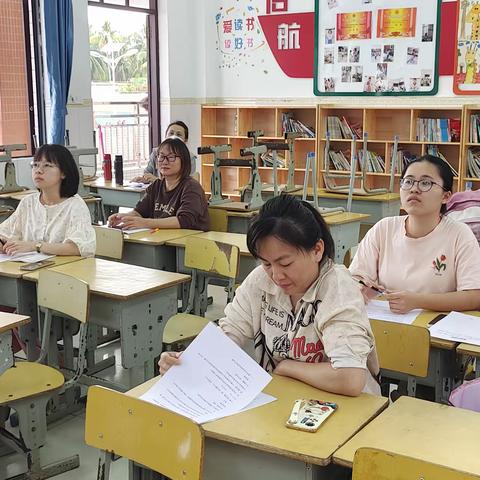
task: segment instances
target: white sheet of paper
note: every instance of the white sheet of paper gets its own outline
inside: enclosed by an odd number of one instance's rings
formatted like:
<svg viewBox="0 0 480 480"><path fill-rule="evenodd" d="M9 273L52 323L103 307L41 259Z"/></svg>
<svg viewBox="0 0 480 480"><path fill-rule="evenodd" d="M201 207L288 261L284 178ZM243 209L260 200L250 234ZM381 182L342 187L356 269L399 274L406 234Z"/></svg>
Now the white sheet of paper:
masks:
<svg viewBox="0 0 480 480"><path fill-rule="evenodd" d="M381 320L400 323L407 324L412 324L415 319L422 311L421 309L415 309L405 314L397 314L390 311L389 304L387 301L375 300L370 300L367 305L367 312L369 319Z"/></svg>
<svg viewBox="0 0 480 480"><path fill-rule="evenodd" d="M41 253L33 252L24 252L26 253L21 253L13 256L4 254L0 254L0 262L14 261L28 263L38 262L39 261L49 259L54 257L56 255L49 255Z"/></svg>
<svg viewBox="0 0 480 480"><path fill-rule="evenodd" d="M152 229L146 228L141 228L123 229L119 227L118 228L125 234L131 234L141 232L147 232L151 230ZM102 225L102 228L116 228L114 227L110 227L107 225Z"/></svg>
<svg viewBox="0 0 480 480"><path fill-rule="evenodd" d="M149 185L148 183L138 182L129 182L126 186L131 188L140 189L142 190L147 188Z"/></svg>
<svg viewBox="0 0 480 480"><path fill-rule="evenodd" d="M478 317L453 311L440 320L429 328L431 337L478 345L480 346L480 317Z"/></svg>
<svg viewBox="0 0 480 480"><path fill-rule="evenodd" d="M181 357L181 364L173 367L147 392L141 398L146 401L156 404L185 416L198 423L210 421L239 412L254 401L271 379L270 375L258 365L255 361L230 339L213 323L209 323L183 353Z"/></svg>

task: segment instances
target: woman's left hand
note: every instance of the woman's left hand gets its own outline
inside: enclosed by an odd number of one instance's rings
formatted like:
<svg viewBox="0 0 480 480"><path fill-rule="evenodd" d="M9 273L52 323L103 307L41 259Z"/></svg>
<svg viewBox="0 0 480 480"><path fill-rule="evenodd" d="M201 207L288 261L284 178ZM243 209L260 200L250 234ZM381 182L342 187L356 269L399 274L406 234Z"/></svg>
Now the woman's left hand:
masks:
<svg viewBox="0 0 480 480"><path fill-rule="evenodd" d="M36 243L32 242L13 240L8 240L5 244L3 249L5 253L12 256L21 253L31 252L35 251L35 247Z"/></svg>
<svg viewBox="0 0 480 480"><path fill-rule="evenodd" d="M143 228L148 228L147 221L147 220L149 220L139 216L124 216L122 219L122 223L121 225L122 229Z"/></svg>
<svg viewBox="0 0 480 480"><path fill-rule="evenodd" d="M417 307L417 294L407 291L400 291L396 292L389 292L384 295L389 302L390 309L393 313L404 314Z"/></svg>

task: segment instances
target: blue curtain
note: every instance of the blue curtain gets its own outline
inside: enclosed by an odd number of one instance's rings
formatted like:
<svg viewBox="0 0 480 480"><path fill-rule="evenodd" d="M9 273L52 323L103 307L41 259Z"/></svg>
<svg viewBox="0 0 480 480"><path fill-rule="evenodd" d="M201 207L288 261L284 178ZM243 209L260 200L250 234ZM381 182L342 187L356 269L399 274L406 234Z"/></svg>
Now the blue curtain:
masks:
<svg viewBox="0 0 480 480"><path fill-rule="evenodd" d="M47 135L48 143L64 144L66 108L71 75L73 51L73 9L71 0L44 0L44 16L46 51L46 59L51 105L51 120Z"/></svg>

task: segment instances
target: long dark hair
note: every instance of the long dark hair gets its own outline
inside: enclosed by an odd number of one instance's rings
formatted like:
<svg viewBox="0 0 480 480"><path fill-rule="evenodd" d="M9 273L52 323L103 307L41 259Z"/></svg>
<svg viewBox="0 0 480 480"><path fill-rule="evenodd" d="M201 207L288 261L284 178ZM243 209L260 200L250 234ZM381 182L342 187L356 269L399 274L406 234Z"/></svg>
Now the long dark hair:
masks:
<svg viewBox="0 0 480 480"><path fill-rule="evenodd" d="M247 246L253 257L258 258L258 247L259 241L269 236L273 236L286 243L304 251L312 250L319 240L323 240L324 246L324 253L321 264L327 258L334 259L334 242L327 225L320 213L310 203L303 201L292 195L283 194L267 201L261 208L258 214L252 220L247 231Z"/></svg>
<svg viewBox="0 0 480 480"><path fill-rule="evenodd" d="M185 143L180 138L176 137L169 137L162 142L157 149L157 156L163 146L167 146L171 152L180 157L181 165L180 176L182 180L189 176L191 172L191 160L190 153Z"/></svg>

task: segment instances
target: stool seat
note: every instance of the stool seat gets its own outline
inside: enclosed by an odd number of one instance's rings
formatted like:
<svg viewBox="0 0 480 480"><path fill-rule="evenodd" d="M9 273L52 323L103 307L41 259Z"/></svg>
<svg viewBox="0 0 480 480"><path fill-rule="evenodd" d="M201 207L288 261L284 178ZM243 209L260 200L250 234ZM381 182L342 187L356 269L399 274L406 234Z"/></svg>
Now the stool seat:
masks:
<svg viewBox="0 0 480 480"><path fill-rule="evenodd" d="M40 364L29 362L17 362L14 366L3 373L0 377L0 406L28 398L40 395L45 395L46 392L52 392L62 387L64 383L64 376L56 369Z"/></svg>
<svg viewBox="0 0 480 480"><path fill-rule="evenodd" d="M205 326L209 323L209 319L196 315L184 313L180 313L171 317L165 326L163 336L163 343L169 345L180 342L191 340L196 337Z"/></svg>

